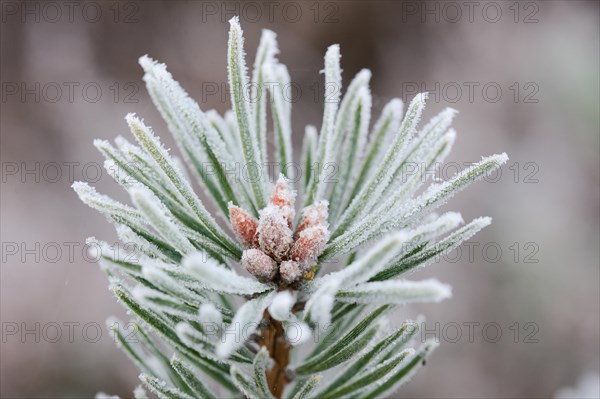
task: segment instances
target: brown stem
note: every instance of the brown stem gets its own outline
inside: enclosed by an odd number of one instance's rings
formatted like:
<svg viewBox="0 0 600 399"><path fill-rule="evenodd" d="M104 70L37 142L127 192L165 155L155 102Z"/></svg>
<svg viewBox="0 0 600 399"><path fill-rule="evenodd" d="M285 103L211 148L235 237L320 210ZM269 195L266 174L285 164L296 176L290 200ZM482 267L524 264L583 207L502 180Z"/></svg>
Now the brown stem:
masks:
<svg viewBox="0 0 600 399"><path fill-rule="evenodd" d="M263 321L265 328L261 331L262 335L256 338L257 343L261 346L265 346L269 352L270 356L274 361L273 367L268 370L266 375L269 388L272 394L277 398L281 398L285 386L290 382L285 373L285 370L289 363L290 346L286 341L282 323L273 319L267 311L264 312Z"/></svg>

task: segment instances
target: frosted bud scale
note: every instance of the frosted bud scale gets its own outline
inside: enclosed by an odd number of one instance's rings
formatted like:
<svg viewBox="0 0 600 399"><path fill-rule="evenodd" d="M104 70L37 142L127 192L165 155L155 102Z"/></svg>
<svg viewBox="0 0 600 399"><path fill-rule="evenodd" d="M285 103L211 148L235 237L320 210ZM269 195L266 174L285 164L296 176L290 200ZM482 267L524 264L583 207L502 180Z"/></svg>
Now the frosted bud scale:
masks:
<svg viewBox="0 0 600 399"><path fill-rule="evenodd" d="M260 217L257 229L258 237L258 241L261 249L268 255L278 261L285 259L293 243L293 235L286 219L281 213L279 208L273 205L269 205L260 212Z"/></svg>
<svg viewBox="0 0 600 399"><path fill-rule="evenodd" d="M275 261L260 250L256 249L248 249L243 252L242 259L242 264L248 272L260 280L266 281L274 278L277 272L277 265Z"/></svg>

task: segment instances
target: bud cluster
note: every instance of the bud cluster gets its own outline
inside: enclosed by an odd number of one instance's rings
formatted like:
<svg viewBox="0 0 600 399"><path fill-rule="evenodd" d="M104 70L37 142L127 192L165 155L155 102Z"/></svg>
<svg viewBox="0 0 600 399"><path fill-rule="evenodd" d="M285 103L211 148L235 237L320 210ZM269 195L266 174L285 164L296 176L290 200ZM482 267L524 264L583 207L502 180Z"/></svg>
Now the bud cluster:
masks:
<svg viewBox="0 0 600 399"><path fill-rule="evenodd" d="M231 225L237 239L246 249L243 253L241 261L244 268L262 282L271 281L288 285L299 281L310 272L320 254L324 249L329 238L328 221L328 201L319 201L303 209L301 220L294 231L295 208L294 208L296 193L290 187L284 176L280 176L269 199L267 206L260 211L258 220L244 210L229 203L229 217Z"/></svg>

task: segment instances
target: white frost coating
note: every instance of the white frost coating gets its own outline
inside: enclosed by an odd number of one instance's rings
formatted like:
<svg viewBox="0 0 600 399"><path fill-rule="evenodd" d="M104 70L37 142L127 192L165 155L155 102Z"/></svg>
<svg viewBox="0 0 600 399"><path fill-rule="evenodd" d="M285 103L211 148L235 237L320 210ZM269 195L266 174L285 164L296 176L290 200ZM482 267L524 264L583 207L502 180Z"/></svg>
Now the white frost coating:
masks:
<svg viewBox="0 0 600 399"><path fill-rule="evenodd" d="M425 183L427 175L424 173L437 162L441 163L451 149L455 137L453 133L447 133L442 139L442 134L448 130L457 111L451 108L447 108L433 118L429 122L412 141L402 147L403 153L397 168L390 171L390 180L379 198L388 200L384 203L388 209L398 207L405 199L410 197L418 187ZM411 165L418 165L418 173L413 173L409 170L408 180L404 174ZM373 203L381 203L376 198ZM370 210L366 207L365 211Z"/></svg>
<svg viewBox="0 0 600 399"><path fill-rule="evenodd" d="M144 220L143 216L135 209L112 199L108 196L97 193L97 191L86 182L74 182L71 186L84 203L108 217L114 215L143 224Z"/></svg>
<svg viewBox="0 0 600 399"><path fill-rule="evenodd" d="M411 273L423 268L427 266L436 260L438 255L442 253L448 253L473 236L483 228L491 224L492 219L489 217L481 217L473 220L468 224L462 227L438 242L427 247L424 253L415 255L417 257L431 255L430 259L422 262L417 267L410 270Z"/></svg>
<svg viewBox="0 0 600 399"><path fill-rule="evenodd" d="M301 160L301 165L303 173L303 188L305 192L311 181L311 175L313 164L316 158L317 150L318 135L316 127L312 125L307 125L305 128L305 132L303 140Z"/></svg>
<svg viewBox="0 0 600 399"><path fill-rule="evenodd" d="M159 397L164 398L192 399L193 397L176 388L174 388L167 384L164 380L142 373L139 377L140 379L146 386L150 390Z"/></svg>
<svg viewBox="0 0 600 399"><path fill-rule="evenodd" d="M103 392L99 392L95 395L95 399L120 399L120 397L116 395L113 395L107 394Z"/></svg>
<svg viewBox="0 0 600 399"><path fill-rule="evenodd" d="M575 386L562 387L557 390L554 395L554 399L593 399L600 398L600 374L591 372L587 372L579 377Z"/></svg>
<svg viewBox="0 0 600 399"><path fill-rule="evenodd" d="M288 320L283 322L284 330L285 328L286 339L292 346L296 346L301 345L309 341L313 336L312 331L308 325L292 315L292 317Z"/></svg>
<svg viewBox="0 0 600 399"><path fill-rule="evenodd" d="M420 228L414 229L419 232L424 232L431 231L435 234L441 234L446 231L450 230L464 223L464 220L460 212L455 212L451 211L443 214L434 218L429 224Z"/></svg>
<svg viewBox="0 0 600 399"><path fill-rule="evenodd" d="M483 177L490 172L505 163L509 159L505 152L486 157L482 157L481 161L471 166L467 169L455 175L450 181L439 184L432 185L423 196L428 202L439 201L440 198L447 199L450 193L454 194L458 189L462 189L465 185L474 181L479 178Z"/></svg>
<svg viewBox="0 0 600 399"><path fill-rule="evenodd" d="M163 293L145 286L137 285L131 290L131 297L146 309L154 309L159 310L168 314L177 316L183 319L195 318L195 313L191 307L186 307L182 305L182 299L178 300L171 295Z"/></svg>
<svg viewBox="0 0 600 399"><path fill-rule="evenodd" d="M420 196L409 201L393 215L389 214L386 207L382 206L375 212L353 225L350 229L330 243L326 249L326 259L340 253L348 252L363 244L371 235L385 224L387 231L400 228L417 218L443 204L456 193L471 183L483 177L488 173L504 164L508 158L505 153L484 158L483 160L458 174L449 181L441 184L435 184L431 186Z"/></svg>
<svg viewBox="0 0 600 399"><path fill-rule="evenodd" d="M178 169L179 169L183 176L185 180L190 181L191 181L190 177L183 161L180 157L176 156L172 157L174 163Z"/></svg>
<svg viewBox="0 0 600 399"><path fill-rule="evenodd" d="M237 121L244 159L247 165L253 165L260 168L263 164L263 159L261 156L260 145L256 132L254 120L254 114L248 96L245 95L245 90L248 86L248 81L243 47L244 45L244 39L243 34L238 17L234 17L229 20L230 26L228 48L228 76L232 102ZM265 190L263 179L254 178L249 181L257 208L263 208L266 202L264 189Z"/></svg>
<svg viewBox="0 0 600 399"><path fill-rule="evenodd" d="M275 56L279 51L276 39L276 33L267 29L263 29L258 47L254 64L252 82L252 95L254 108L253 112L255 120L255 129L259 143L262 159L267 160L267 137L266 114L266 93L265 82L272 83L271 77L264 72L275 63Z"/></svg>
<svg viewBox="0 0 600 399"><path fill-rule="evenodd" d="M139 385L134 389L133 393L134 395L134 399L148 399L147 393L146 392L143 388L143 387Z"/></svg>
<svg viewBox="0 0 600 399"><path fill-rule="evenodd" d="M159 172L146 166L141 162L134 161L131 156L122 153L105 140L94 139L93 143L96 148L105 158L108 163L104 164L107 169L108 173L113 179L126 188L132 184L138 183L139 174L144 173L153 176ZM135 177L129 173L137 174Z"/></svg>
<svg viewBox="0 0 600 399"><path fill-rule="evenodd" d="M139 251L144 254L152 258L157 258L163 261L169 261L168 257L161 252L158 247L141 236L135 233L132 229L125 225L119 225L117 228L117 233L119 238L121 242L125 244L129 247L132 245L134 246L134 251Z"/></svg>
<svg viewBox="0 0 600 399"><path fill-rule="evenodd" d="M222 363L222 359L215 354L215 340L218 340L220 336L220 331L207 330L207 335L201 332L187 322L180 322L175 326L174 331L177 336L187 347L192 348L211 360L218 363Z"/></svg>
<svg viewBox="0 0 600 399"><path fill-rule="evenodd" d="M223 335L225 342L220 342L216 349L217 356L221 358L227 358L238 348L243 345L244 341L255 331L263 315L264 310L269 306L275 294L272 292L246 302L239 308L230 325L226 327Z"/></svg>
<svg viewBox="0 0 600 399"><path fill-rule="evenodd" d="M358 259L340 271L329 274L315 281L315 286L320 287L325 284L335 281L342 287L350 287L356 284L366 281L384 269L389 263L389 262L400 254L408 250L408 246L404 245L408 242L409 237L407 233L401 231L386 238L379 243Z"/></svg>
<svg viewBox="0 0 600 399"><path fill-rule="evenodd" d="M186 322L179 322L175 327L176 334L183 342L188 343L190 347L198 346L196 341L211 343L207 336L206 336L197 330L188 323Z"/></svg>
<svg viewBox="0 0 600 399"><path fill-rule="evenodd" d="M219 292L241 295L250 295L267 291L273 289L269 286L261 283L255 280L238 275L235 271L226 268L220 265L205 254L200 252L196 252L185 257L182 263L184 268L194 275L198 277L198 282L207 289Z"/></svg>
<svg viewBox="0 0 600 399"><path fill-rule="evenodd" d="M206 156L205 149L199 142L198 137L191 136L189 129L186 129L184 117L189 115L189 108L184 105L188 101L188 97L185 92L166 69L166 65L159 63L146 55L139 58L139 63L145 71L143 79L145 82L150 95L155 105L159 110L162 116L168 123L169 129L176 139L179 147L189 163L195 158L193 153L187 153L186 148L194 147L195 151L199 151L199 156L204 158ZM176 104L188 112L181 115L175 110Z"/></svg>
<svg viewBox="0 0 600 399"><path fill-rule="evenodd" d="M134 155L146 161L153 162L151 158L145 153L143 151L140 147L136 146L131 143L125 138L119 135L114 139L115 145L116 143L118 149L126 156L130 159L134 159L133 157ZM156 173L155 169L152 173Z"/></svg>
<svg viewBox="0 0 600 399"><path fill-rule="evenodd" d="M291 77L288 70L287 66L278 62L274 66L274 70L275 76L280 87L281 99L283 101L282 108L284 110L286 119L291 123L290 116L291 118L292 103L292 99L285 90L289 90L289 86L291 85ZM290 132L291 135L291 126L289 126Z"/></svg>
<svg viewBox="0 0 600 399"><path fill-rule="evenodd" d="M237 136L237 132L231 132L230 127L222 116L216 111L216 110L212 109L205 112L205 114L210 124L214 126L215 128L220 134L226 146L229 150L233 158L237 161L241 161L243 156L241 150Z"/></svg>
<svg viewBox="0 0 600 399"><path fill-rule="evenodd" d="M235 245L232 240L228 237L205 208L201 201L194 192L189 182L184 177L182 173L175 164L164 147L149 127L145 126L141 120L130 113L125 118L131 130L138 142L149 154L154 159L171 183L173 187L182 197L189 208L193 211L200 221L214 237L217 240L228 245Z"/></svg>
<svg viewBox="0 0 600 399"><path fill-rule="evenodd" d="M436 243L428 247L426 250L432 253L444 252L448 253L473 236L483 228L491 224L492 220L490 217L481 217L473 220L468 224L454 232L447 237ZM423 268L435 260L435 258L433 258L419 265L419 269Z"/></svg>
<svg viewBox="0 0 600 399"><path fill-rule="evenodd" d="M328 186L324 185L327 169L322 166L332 160L333 142L333 137L335 125L335 118L337 113L340 95L342 87L340 60L340 49L338 44L329 46L325 56L325 89L327 90L324 110L323 121L320 133L316 161L321 167L313 173L310 183L305 194L304 206L312 204L315 199L320 199Z"/></svg>
<svg viewBox="0 0 600 399"><path fill-rule="evenodd" d="M416 352L405 348L416 333L405 328L392 330L389 320L391 305L378 308L378 320L364 318L367 307L441 300L451 296L450 287L435 280L409 281L395 279L434 261L491 222L489 218L479 218L461 228L462 217L457 213L432 214L433 210L462 188L507 161L505 154L493 156L448 181L421 190L421 186L430 182L432 166L442 163L457 137L450 125L457 111L445 108L422 128L418 127L427 94L418 95L409 105L404 118L402 100L390 100L370 130L372 97L368 85L372 73L363 69L342 93L339 45L330 46L325 57L325 107L319 136L316 128L307 125L302 154L303 216L295 218L294 193L280 180L270 198L271 184L264 177L276 174L299 177L284 164L292 160L291 103L284 90L291 81L287 68L276 59L277 45L274 32L264 31L254 64L251 87L248 80L243 48L244 40L238 18L232 18L229 35L228 73L233 109L220 116L216 111L203 112L161 63L144 56L140 60L149 94L167 123L187 164L180 163L142 121L130 114L126 119L138 143L117 136L113 144L98 139L93 143L104 156L108 173L129 192L139 210L101 195L83 182L72 186L86 203L101 211L117 229L120 240L142 249L139 259L132 259L129 246L113 247L93 239L88 240L89 250L109 277L111 287L120 302L143 321L145 349L121 344L148 375L141 376L145 389L158 397L221 396L225 392L252 397L271 397L266 376L268 354L255 334L269 321L279 320L290 345L306 344L322 328L334 327L333 340L320 340L304 367L291 367L289 377L301 377L293 398L386 397L415 371L434 344L427 343ZM231 226L243 248L217 224L194 191L185 168L195 173L208 197ZM174 338L179 355L201 355L202 383L193 379L197 371L170 365L162 352ZM267 150L267 114L273 117L275 159L284 165L266 172ZM351 264L334 273L329 272L326 260L353 252ZM345 375L314 393L321 371L328 377L340 371ZM253 276L242 277L232 269L241 263ZM240 165L248 169L248 179L239 179L235 172ZM331 184L329 163L335 161L337 184ZM198 328L198 323L215 323L217 327ZM250 169L265 173L257 180ZM135 397L146 398L144 390L138 389ZM406 170L412 164L422 166L415 171ZM204 377L212 379L205 388ZM296 352L290 353L294 365Z"/></svg>
<svg viewBox="0 0 600 399"><path fill-rule="evenodd" d="M169 154L168 150L164 148L157 136L155 136L151 128L145 125L142 120L137 117L132 113L128 113L125 118L129 126L131 131L140 145L144 148L165 175L171 185L181 197L195 212L203 212L209 216L198 198L194 194L190 184L185 178L182 172Z"/></svg>
<svg viewBox="0 0 600 399"><path fill-rule="evenodd" d="M431 143L426 148L421 151L413 151L407 161L407 165L419 165L417 173L412 173L406 178L403 174L404 170L401 166L400 176L396 181L391 183L384 192L383 198L392 197L391 202L386 202L386 206L392 207L396 209L400 208L407 198L411 197L419 187L426 183L431 174L427 172L441 164L450 152L455 141L456 135L455 129L450 128L442 137Z"/></svg>
<svg viewBox="0 0 600 399"><path fill-rule="evenodd" d="M185 91L166 69L166 65L158 63L147 56L142 56L139 61L145 71L144 79L149 88L154 102L161 111L163 117L169 124L170 129L179 140L181 148L191 167L193 163L189 162L193 158L195 162L206 161L213 161L207 156L208 152L214 153L221 163L229 167L233 167L235 160L225 142L195 101L189 97ZM245 199L231 175L225 175L237 198L241 201ZM224 183L218 179L213 179L217 183ZM219 165L210 164L214 167Z"/></svg>
<svg viewBox="0 0 600 399"><path fill-rule="evenodd" d="M293 161L291 116L291 98L285 98L290 87L290 77L286 67L278 63L264 64L264 75L268 84L268 91L271 97L271 111L273 119L273 123L275 142L275 150L276 160L279 164L281 173L288 175L287 165Z"/></svg>
<svg viewBox="0 0 600 399"><path fill-rule="evenodd" d="M428 122L421 131L414 141L414 145L411 150L416 152L418 154L417 159L422 159L423 153L429 150L450 127L458 111L452 108L447 107Z"/></svg>
<svg viewBox="0 0 600 399"><path fill-rule="evenodd" d="M368 387L371 388L379 387L389 380L394 374L409 364L416 352L413 348L408 348L403 350L398 354L394 356L386 361L372 366L368 369L364 371L361 375L365 374L375 369L379 368L394 362L402 359L391 371L381 378L375 381Z"/></svg>
<svg viewBox="0 0 600 399"><path fill-rule="evenodd" d="M107 243L99 241L94 237L88 237L85 242L87 247L87 252L88 256L92 259L99 259L102 255L102 248L104 245L107 249L107 252L109 252L110 247Z"/></svg>
<svg viewBox="0 0 600 399"><path fill-rule="evenodd" d="M373 159L378 159L383 155L393 139L393 135L397 133L400 127L402 119L404 104L402 100L398 98L394 98L387 103L384 107L379 118L374 125L369 141L369 151L372 151ZM375 148L372 147L377 141L379 145Z"/></svg>
<svg viewBox="0 0 600 399"><path fill-rule="evenodd" d="M412 229L406 229L407 241L405 244L409 250L427 241L430 241L454 229L465 222L464 221L461 214L456 212L447 212L430 220L430 221L423 220L421 225ZM402 253L391 262L398 260L405 253ZM370 239L374 238L373 236L368 238Z"/></svg>
<svg viewBox="0 0 600 399"><path fill-rule="evenodd" d="M290 318L291 314L291 310L295 302L295 296L289 290L285 290L280 292L275 295L271 304L268 309L271 316L276 320L282 321Z"/></svg>
<svg viewBox="0 0 600 399"><path fill-rule="evenodd" d="M433 340L427 340L418 350L408 349L409 355L388 374L381 380L377 381L376 386L380 386L390 379L394 375L404 368L408 366L415 357L420 356L425 360L431 353L435 349L440 345ZM414 376L418 369L422 367L425 363L420 361L416 366L412 367L400 380L387 389L387 392L394 392L400 386L406 383Z"/></svg>
<svg viewBox="0 0 600 399"><path fill-rule="evenodd" d="M406 150L406 144L413 136L425 106L425 102L428 97L428 93L420 93L411 102L408 109L399 131L392 143L383 159L377 167L375 172L364 185L363 188L351 203L347 210L342 214L341 219L335 229L334 236L339 235L344 232L355 219L361 214L367 211L375 205L379 199L382 192L389 184L393 177L394 173L401 163L404 158Z"/></svg>
<svg viewBox="0 0 600 399"><path fill-rule="evenodd" d="M177 297L185 300L191 303L198 303L198 295L190 292L185 285L167 273L167 268L174 268L170 265L162 264L158 261L151 261L149 262L144 262L144 265L142 269L142 273L143 277L152 283L165 290Z"/></svg>
<svg viewBox="0 0 600 399"><path fill-rule="evenodd" d="M457 174L450 180L446 182L432 185L420 196L413 201L408 207L404 207L397 211L391 219L389 224L392 228L398 226L405 221L423 214L436 208L446 203L450 198L470 184L482 178L492 171L503 165L508 159L507 153L493 155L488 157L482 157L482 161L471 166L467 169Z"/></svg>
<svg viewBox="0 0 600 399"><path fill-rule="evenodd" d="M371 116L372 99L370 91L367 85L358 88L354 103L348 111L351 115L345 118L346 121L351 121L347 128L347 134L340 151L335 152L343 155L339 158L339 176L337 184L335 185L330 197L330 211L335 220L343 210L346 200L350 194L349 190L358 176L358 172L364 155ZM360 106L360 111L358 125L356 125L356 114Z"/></svg>
<svg viewBox="0 0 600 399"><path fill-rule="evenodd" d="M358 389L361 394L366 397L365 391L371 391L378 388L387 381L395 374L394 371L398 371L410 362L411 357L415 354L415 350L412 348L408 348L392 355L391 357L384 361L375 362L371 363L358 373L359 377L363 377L371 373L376 373L380 370L384 370L390 367L391 365L396 364L389 372L383 375L379 375L378 378L374 378L370 383Z"/></svg>
<svg viewBox="0 0 600 399"><path fill-rule="evenodd" d="M159 262L151 262L143 265L142 270L142 275L149 281L153 283L170 291L177 291L180 287L179 283L174 280L167 272L168 271L160 267ZM172 267L172 265L167 265L165 263L163 267Z"/></svg>
<svg viewBox="0 0 600 399"><path fill-rule="evenodd" d="M155 298L168 299L168 296L157 291L151 289L147 287L139 285L136 285L131 291L131 296L137 301L142 304L144 304L148 307L150 307L147 298Z"/></svg>
<svg viewBox="0 0 600 399"><path fill-rule="evenodd" d="M136 186L129 189L132 200L136 206L146 217L151 226L160 234L163 239L171 244L183 255L195 251L194 247L178 228L171 217L169 211L155 195L146 188L141 186Z"/></svg>
<svg viewBox="0 0 600 399"><path fill-rule="evenodd" d="M244 160L243 155L242 145L236 118L234 110L229 109L224 113L223 117L228 128L233 137L236 142L236 148L238 149L238 153L237 157L240 162Z"/></svg>
<svg viewBox="0 0 600 399"><path fill-rule="evenodd" d="M336 117L335 133L333 137L332 148L337 149L341 145L344 135L351 126L354 121L354 117L351 113L355 107L357 98L361 92L363 96L365 88L368 93L368 87L372 74L370 70L366 69L361 69L350 83L340 104ZM339 154L336 152L332 155L337 158Z"/></svg>
<svg viewBox="0 0 600 399"><path fill-rule="evenodd" d="M305 322L308 315L314 324L316 324L318 328L323 330L329 327L331 323L331 314L336 294L340 287L340 281L333 279L329 279L323 282L313 294L307 302L305 306Z"/></svg>
<svg viewBox="0 0 600 399"><path fill-rule="evenodd" d="M115 266L115 264L132 263L136 263L148 260L150 259L142 256L135 257L126 249L119 245L111 246L107 243L103 241L99 241L94 237L90 237L86 239L87 253L90 259L88 260L99 261L101 266Z"/></svg>
<svg viewBox="0 0 600 399"><path fill-rule="evenodd" d="M141 183L139 179L131 175L123 165L118 163L114 159L110 158L104 160L104 168L110 177L126 190L133 185ZM119 162L127 162L127 166L131 168L135 165L135 167L139 173L143 173L147 176L149 176L154 180L146 182L154 187L167 184L166 178L155 169L153 169L142 162L128 158L124 158L119 160Z"/></svg>
<svg viewBox="0 0 600 399"><path fill-rule="evenodd" d="M462 216L459 212L447 212L437 217L433 220L412 230L410 234L412 242L419 243L430 240L436 237L444 234L454 229L465 222Z"/></svg>
<svg viewBox="0 0 600 399"><path fill-rule="evenodd" d="M456 133L455 129L451 128L439 139L439 143L435 147L436 149L440 149L437 154L430 158L428 158L430 167L431 165L442 164L445 160L451 151L453 147L456 140ZM436 178L433 176L432 180Z"/></svg>
<svg viewBox="0 0 600 399"><path fill-rule="evenodd" d="M214 304L210 303L204 303L199 308L199 316L201 323L211 323L217 325L221 325L223 321L221 314Z"/></svg>
<svg viewBox="0 0 600 399"><path fill-rule="evenodd" d="M357 150L356 162L352 165L350 165L351 169L351 179L356 177L357 170L362 162L363 155L365 150L371 117L372 97L369 87L362 87L358 93L358 99L361 104L361 111L360 126L358 127Z"/></svg>
<svg viewBox="0 0 600 399"><path fill-rule="evenodd" d="M390 146L394 136L399 130L403 112L403 101L397 98L395 98L386 104L370 135L365 154L365 158L361 165L360 172L356 182L352 185L351 198L354 198L364 184L373 174L374 169L381 158Z"/></svg>
<svg viewBox="0 0 600 399"><path fill-rule="evenodd" d="M442 283L434 279L419 281L409 281L395 280L379 282L364 283L338 293L337 300L350 303L371 304L405 304L419 302L438 302L451 297L452 293L450 286Z"/></svg>
<svg viewBox="0 0 600 399"><path fill-rule="evenodd" d="M128 173L122 168L120 168L116 162L112 159L104 159L103 166L109 176L125 189L127 190L131 185L139 183L135 178Z"/></svg>

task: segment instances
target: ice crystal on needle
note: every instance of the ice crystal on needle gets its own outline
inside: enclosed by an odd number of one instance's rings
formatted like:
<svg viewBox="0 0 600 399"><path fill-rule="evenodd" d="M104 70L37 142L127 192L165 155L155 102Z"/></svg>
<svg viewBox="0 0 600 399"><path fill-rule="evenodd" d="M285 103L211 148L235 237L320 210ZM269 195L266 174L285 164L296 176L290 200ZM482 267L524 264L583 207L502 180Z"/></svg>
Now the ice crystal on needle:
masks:
<svg viewBox="0 0 600 399"><path fill-rule="evenodd" d="M81 181L72 186L83 202L102 213L116 228L124 247L113 247L92 237L86 241L109 277L111 290L132 315L137 339L132 343L122 323L111 319L110 328L121 347L140 369L142 386L135 389L135 398L145 398L148 390L161 398L207 398L243 396L250 398L379 398L391 395L419 368L436 344L415 340L416 324L392 325L385 316L397 306L417 302L437 302L451 296L450 287L433 279L414 281L404 279L409 273L434 261L438 256L458 246L491 222L490 218L477 218L461 227L462 217L456 212L432 213L455 193L507 162L506 154L489 156L444 182L436 182L422 191L432 168L445 160L457 136L450 126L457 112L448 107L419 129L428 94L418 94L405 109L401 99L391 99L371 128L372 100L369 70L360 71L343 92L339 45L329 46L324 59L325 88L337 88L326 100L321 128L306 126L300 155L292 149L291 105L283 92L291 81L286 67L276 58L279 52L275 33L264 29L253 66L252 79L247 77L242 30L237 18L231 19L227 60L232 109L221 115L213 110L204 112L162 65L147 56L139 58L148 92L173 135L183 160L173 157L150 127L132 113L125 119L137 143L118 137L113 144L99 139L93 143L104 156L108 172L129 194L134 207L111 199ZM193 189L188 170L212 203L205 205ZM239 164L254 171L248 179L231 173ZM279 179L271 183L266 168L274 159ZM328 165L338 166L335 182L327 181ZM268 137L272 131L275 152L268 154ZM288 179L297 168L303 171L298 179ZM415 173L407 173L410 164L420 165ZM292 168L296 155L302 167ZM254 96L245 95L250 86Z"/></svg>

